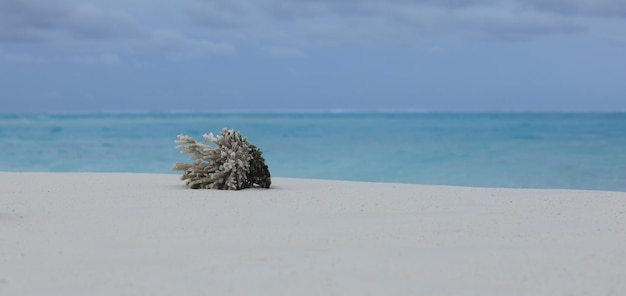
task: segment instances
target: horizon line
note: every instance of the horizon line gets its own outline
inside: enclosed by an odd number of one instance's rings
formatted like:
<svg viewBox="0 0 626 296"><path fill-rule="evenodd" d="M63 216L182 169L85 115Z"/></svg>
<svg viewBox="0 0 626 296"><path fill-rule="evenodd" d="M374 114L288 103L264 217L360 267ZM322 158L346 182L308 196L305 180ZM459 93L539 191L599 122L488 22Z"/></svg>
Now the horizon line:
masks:
<svg viewBox="0 0 626 296"><path fill-rule="evenodd" d="M102 111L84 110L75 110L69 111L55 110L40 112L6 112L0 111L0 116L56 116L104 115L102 116L111 115L272 115L309 114L313 115L318 114L437 114L512 114L518 113L553 114L574 114L593 113L597 114L608 113L626 113L626 109L612 110L525 110L506 109L462 110L426 109L353 109L331 108L329 109L302 109L280 110L233 110L229 109L210 111L176 110L106 110Z"/></svg>

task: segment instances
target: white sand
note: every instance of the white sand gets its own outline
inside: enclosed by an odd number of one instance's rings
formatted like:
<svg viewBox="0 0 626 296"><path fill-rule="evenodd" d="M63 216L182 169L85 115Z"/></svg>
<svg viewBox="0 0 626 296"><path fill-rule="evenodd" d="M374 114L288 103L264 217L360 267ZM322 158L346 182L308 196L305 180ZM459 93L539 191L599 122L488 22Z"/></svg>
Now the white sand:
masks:
<svg viewBox="0 0 626 296"><path fill-rule="evenodd" d="M0 295L456 295L626 295L626 193L583 191L486 189L290 179L275 178L272 189L251 189L240 191L187 190L177 175L109 174L0 173Z"/></svg>

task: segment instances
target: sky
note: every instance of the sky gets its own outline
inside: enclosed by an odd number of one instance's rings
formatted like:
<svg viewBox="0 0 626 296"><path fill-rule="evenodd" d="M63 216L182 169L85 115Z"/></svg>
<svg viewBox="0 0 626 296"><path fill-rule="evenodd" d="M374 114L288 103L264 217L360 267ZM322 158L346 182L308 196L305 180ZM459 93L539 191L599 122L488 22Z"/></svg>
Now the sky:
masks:
<svg viewBox="0 0 626 296"><path fill-rule="evenodd" d="M149 112L381 111L626 111L626 0L257 0L0 0L0 113Z"/></svg>

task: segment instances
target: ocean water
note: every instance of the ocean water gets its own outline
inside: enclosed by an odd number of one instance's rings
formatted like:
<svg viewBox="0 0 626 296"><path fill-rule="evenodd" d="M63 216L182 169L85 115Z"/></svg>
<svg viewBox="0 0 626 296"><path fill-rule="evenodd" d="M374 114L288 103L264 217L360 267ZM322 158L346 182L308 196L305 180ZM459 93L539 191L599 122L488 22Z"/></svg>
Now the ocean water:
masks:
<svg viewBox="0 0 626 296"><path fill-rule="evenodd" d="M273 177L289 177L490 187L583 189L626 191L626 113L319 113L297 114L122 114L76 115L0 115L0 171L22 172L31 171L58 172L134 172L179 174L170 170L175 161L185 161L187 156L179 154L174 142L178 134L184 134L200 139L204 133L218 133L225 127L236 129L262 150Z"/></svg>

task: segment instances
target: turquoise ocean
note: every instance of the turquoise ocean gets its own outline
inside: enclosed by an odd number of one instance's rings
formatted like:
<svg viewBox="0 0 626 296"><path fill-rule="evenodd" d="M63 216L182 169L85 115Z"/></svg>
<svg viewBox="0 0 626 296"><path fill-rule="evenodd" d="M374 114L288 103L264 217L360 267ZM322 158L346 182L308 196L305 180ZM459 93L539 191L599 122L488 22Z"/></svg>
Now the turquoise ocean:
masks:
<svg viewBox="0 0 626 296"><path fill-rule="evenodd" d="M170 170L174 162L187 160L175 147L176 135L184 134L200 139L206 133L218 134L225 127L237 129L262 151L273 177L285 177L490 187L582 189L626 191L626 113L396 113L375 112L371 113L343 113L133 114L33 115L0 115L0 171L19 172L107 172L178 173Z"/></svg>

